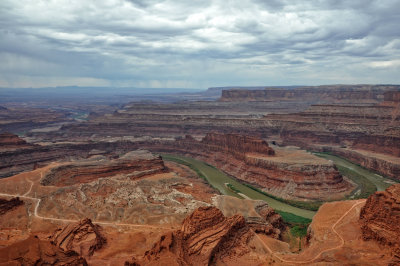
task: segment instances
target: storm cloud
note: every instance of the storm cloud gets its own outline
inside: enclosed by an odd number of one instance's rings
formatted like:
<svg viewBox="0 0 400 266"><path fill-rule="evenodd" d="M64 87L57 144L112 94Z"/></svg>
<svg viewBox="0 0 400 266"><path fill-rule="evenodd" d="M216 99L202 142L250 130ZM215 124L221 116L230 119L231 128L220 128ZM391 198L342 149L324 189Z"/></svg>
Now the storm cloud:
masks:
<svg viewBox="0 0 400 266"><path fill-rule="evenodd" d="M254 0L226 1L134 0L35 0L1 0L0 8L0 87L32 87L66 85L99 86L170 87L205 88L211 86L240 85L271 85L361 83L400 83L400 0L375 1L371 0L333 1L268 1Z"/></svg>

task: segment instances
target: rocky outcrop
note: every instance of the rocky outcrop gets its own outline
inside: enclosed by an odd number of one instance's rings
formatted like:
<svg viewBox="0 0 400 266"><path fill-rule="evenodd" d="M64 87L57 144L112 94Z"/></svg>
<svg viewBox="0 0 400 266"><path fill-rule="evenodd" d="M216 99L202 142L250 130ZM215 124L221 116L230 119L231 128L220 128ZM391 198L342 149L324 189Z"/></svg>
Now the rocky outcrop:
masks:
<svg viewBox="0 0 400 266"><path fill-rule="evenodd" d="M17 198L13 198L9 200L3 199L0 198L0 215L2 215L11 210L15 208L24 204L23 200L22 202L17 196Z"/></svg>
<svg viewBox="0 0 400 266"><path fill-rule="evenodd" d="M261 233L273 238L277 239L281 239L281 234L286 228L281 216L277 213L265 202L261 200L239 199L235 197L224 195L219 195L214 197L213 198L213 203L217 208L221 210L226 217L230 217L238 214L243 216L246 222L253 231L257 233Z"/></svg>
<svg viewBox="0 0 400 266"><path fill-rule="evenodd" d="M396 184L381 192L377 192L369 197L365 205L362 209L360 215L360 222L364 240L374 240L378 242L382 245L392 249L394 255L393 260L399 262L400 262L400 184Z"/></svg>
<svg viewBox="0 0 400 266"><path fill-rule="evenodd" d="M34 236L30 236L28 239L15 243L0 250L0 264L5 265L75 265L81 265L83 266L88 265L85 259L79 256L79 254L74 251L68 250L69 251L64 251L53 245L48 241L41 240Z"/></svg>
<svg viewBox="0 0 400 266"><path fill-rule="evenodd" d="M384 93L384 102L400 103L400 91L389 91Z"/></svg>
<svg viewBox="0 0 400 266"><path fill-rule="evenodd" d="M27 142L16 135L9 133L1 133L0 136L0 152L3 151L13 150L23 148L30 147L34 146L27 143Z"/></svg>
<svg viewBox="0 0 400 266"><path fill-rule="evenodd" d="M2 147L10 145L16 146L26 144L26 143L27 142L20 138L16 135L9 133L4 133L0 134L0 144Z"/></svg>
<svg viewBox="0 0 400 266"><path fill-rule="evenodd" d="M334 154L345 158L368 169L378 172L386 176L397 180L400 176L400 161L397 157L379 156L379 154L370 153L361 151L360 150L356 151L349 149L337 147L324 147L321 149L315 146L314 150L318 150L324 152L330 152Z"/></svg>
<svg viewBox="0 0 400 266"><path fill-rule="evenodd" d="M240 102L251 101L300 101L312 103L376 103L382 100L384 91L398 89L400 86L372 85L327 85L325 86L307 87L293 88L289 89L285 88L268 88L252 90L238 89L223 90L220 101Z"/></svg>
<svg viewBox="0 0 400 266"><path fill-rule="evenodd" d="M160 156L155 156L146 151L138 150L126 154L117 159L109 160L102 156L61 165L61 166L52 169L41 181L41 185L65 186L82 183L88 183L100 178L109 177L123 174L132 179L159 173L168 172Z"/></svg>
<svg viewBox="0 0 400 266"><path fill-rule="evenodd" d="M56 230L51 238L52 243L64 251L74 251L83 257L92 256L94 252L102 248L107 242L105 237L101 233L101 227L98 225L94 225L90 219L84 219L76 223L72 223L61 229Z"/></svg>
<svg viewBox="0 0 400 266"><path fill-rule="evenodd" d="M184 220L181 229L174 232L168 233L162 236L159 242L155 243L152 249L146 252L142 258L136 259L132 262L127 262L126 265L155 265L162 262L166 265L209 265L224 257L229 256L234 254L238 257L249 252L249 249L246 244L254 234L247 225L243 216L237 215L227 218L223 215L221 211L214 207L200 207Z"/></svg>

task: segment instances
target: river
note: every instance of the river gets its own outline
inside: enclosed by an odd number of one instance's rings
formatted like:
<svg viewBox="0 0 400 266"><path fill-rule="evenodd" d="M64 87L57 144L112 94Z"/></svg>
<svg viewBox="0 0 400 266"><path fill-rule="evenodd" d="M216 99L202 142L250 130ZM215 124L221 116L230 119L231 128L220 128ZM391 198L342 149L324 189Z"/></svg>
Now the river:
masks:
<svg viewBox="0 0 400 266"><path fill-rule="evenodd" d="M376 186L377 191L382 191L384 190L396 182L390 179L384 177L366 169L349 161L345 159L331 154L321 153L313 153L315 154L326 159L330 160L334 162L334 164L347 168L347 169L356 173L362 176L367 179L371 182Z"/></svg>
<svg viewBox="0 0 400 266"><path fill-rule="evenodd" d="M242 184L234 179L223 172L201 161L191 158L178 155L162 154L163 159L172 161L175 159L181 160L189 164L195 168L203 174L207 179L210 184L217 189L223 194L238 197L240 198L240 196L227 187L225 184L228 183L232 185L242 193L248 197L252 199L258 200L262 200L268 203L270 207L274 209L279 210L290 213L310 219L314 216L316 212L295 207L290 205L274 199L252 189Z"/></svg>

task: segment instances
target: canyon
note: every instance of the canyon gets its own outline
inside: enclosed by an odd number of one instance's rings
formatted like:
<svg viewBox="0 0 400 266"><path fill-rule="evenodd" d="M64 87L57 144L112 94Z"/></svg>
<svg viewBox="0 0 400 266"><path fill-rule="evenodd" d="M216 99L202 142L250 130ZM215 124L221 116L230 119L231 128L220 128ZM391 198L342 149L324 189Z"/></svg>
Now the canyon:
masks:
<svg viewBox="0 0 400 266"><path fill-rule="evenodd" d="M270 194L289 199L330 200L342 198L353 190L354 186L338 172L333 163L303 151L279 148L273 149L262 139L254 137L248 137L237 134L229 134L209 133L200 141L196 141L191 135L173 142L164 142L153 148L158 151L184 154L201 160L215 166L242 181L253 185Z"/></svg>
<svg viewBox="0 0 400 266"><path fill-rule="evenodd" d="M400 113L400 85L328 85L273 88L211 88L203 93L152 97L137 97L138 101L113 104L92 101L86 108L83 103L65 102L59 106L1 102L0 114L0 264L105 265L341 265L396 265L400 263L399 221L400 213ZM380 180L376 184L360 173L354 174L350 166L344 170L336 162L320 154L336 155L369 169ZM221 182L222 189L213 186L207 176L216 172L208 172L183 158L190 158L228 176L230 181ZM285 205L298 208L308 214L267 204L268 199L251 197L246 188Z"/></svg>
<svg viewBox="0 0 400 266"><path fill-rule="evenodd" d="M220 101L205 102L201 101L164 103L158 102L134 102L126 105L112 113L93 117L84 122L63 125L59 130L45 133L28 133L32 141L64 141L71 139L78 141L108 141L116 139L124 140L129 136L136 138L146 136L157 138L174 138L191 135L197 138L204 137L208 132L233 133L261 137L271 142L273 141L281 145L293 145L316 151L328 151L344 157L386 176L396 179L399 171L400 141L399 86L374 85L344 86L303 87L292 89L236 90L222 90ZM252 93L267 93L269 98L252 96ZM226 98L230 92L234 96ZM257 101L248 100L254 97Z"/></svg>

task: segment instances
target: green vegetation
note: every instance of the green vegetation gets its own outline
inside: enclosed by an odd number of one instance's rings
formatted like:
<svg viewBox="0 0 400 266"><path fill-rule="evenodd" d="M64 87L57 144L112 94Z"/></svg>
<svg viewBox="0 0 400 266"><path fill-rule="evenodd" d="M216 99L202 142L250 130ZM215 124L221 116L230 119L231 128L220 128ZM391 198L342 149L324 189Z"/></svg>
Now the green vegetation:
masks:
<svg viewBox="0 0 400 266"><path fill-rule="evenodd" d="M289 226L302 225L306 225L310 224L312 220L311 219L296 215L292 213L282 211L278 210L275 210L276 212L282 216L283 221L287 223Z"/></svg>
<svg viewBox="0 0 400 266"><path fill-rule="evenodd" d="M293 236L302 238L303 236L304 238L307 234L308 225L295 225L297 226L293 226L290 230L290 232Z"/></svg>
<svg viewBox="0 0 400 266"><path fill-rule="evenodd" d="M236 188L231 184L230 183L226 183L226 186L234 192L238 194L239 193L241 193L241 191Z"/></svg>
<svg viewBox="0 0 400 266"><path fill-rule="evenodd" d="M263 194L276 200L290 205L299 208L307 210L316 211L320 208L319 207L325 202L319 201L298 201L285 199L275 196L264 191L249 184L242 182L240 182L244 185L258 192Z"/></svg>

